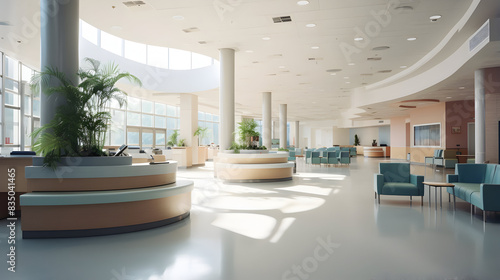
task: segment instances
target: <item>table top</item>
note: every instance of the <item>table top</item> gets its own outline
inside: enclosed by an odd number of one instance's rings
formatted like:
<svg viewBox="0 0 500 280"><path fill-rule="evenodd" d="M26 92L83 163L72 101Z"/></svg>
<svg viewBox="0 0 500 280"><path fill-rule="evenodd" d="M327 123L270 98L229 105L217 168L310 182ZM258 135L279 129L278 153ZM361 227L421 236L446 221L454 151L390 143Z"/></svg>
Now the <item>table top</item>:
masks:
<svg viewBox="0 0 500 280"><path fill-rule="evenodd" d="M475 155L455 155L458 157L475 157Z"/></svg>
<svg viewBox="0 0 500 280"><path fill-rule="evenodd" d="M304 155L295 155L295 157L304 157Z"/></svg>
<svg viewBox="0 0 500 280"><path fill-rule="evenodd" d="M455 185L451 183L439 182L423 182L424 185L427 185L437 187L454 187Z"/></svg>

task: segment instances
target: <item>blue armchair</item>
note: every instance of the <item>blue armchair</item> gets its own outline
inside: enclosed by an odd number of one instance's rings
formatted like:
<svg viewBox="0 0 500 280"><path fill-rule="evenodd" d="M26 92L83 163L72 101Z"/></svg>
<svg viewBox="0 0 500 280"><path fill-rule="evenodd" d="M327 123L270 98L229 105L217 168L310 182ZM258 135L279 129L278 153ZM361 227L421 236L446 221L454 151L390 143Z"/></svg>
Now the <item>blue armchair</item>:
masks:
<svg viewBox="0 0 500 280"><path fill-rule="evenodd" d="M374 179L375 198L378 198L378 202L380 205L380 195L395 195L410 196L410 200L412 200L412 196L421 196L421 205L423 205L424 188L423 181L425 176L410 174L410 163L379 163L379 174L375 174Z"/></svg>
<svg viewBox="0 0 500 280"><path fill-rule="evenodd" d="M311 163L314 164L321 164L320 157L320 152L312 152L311 157Z"/></svg>

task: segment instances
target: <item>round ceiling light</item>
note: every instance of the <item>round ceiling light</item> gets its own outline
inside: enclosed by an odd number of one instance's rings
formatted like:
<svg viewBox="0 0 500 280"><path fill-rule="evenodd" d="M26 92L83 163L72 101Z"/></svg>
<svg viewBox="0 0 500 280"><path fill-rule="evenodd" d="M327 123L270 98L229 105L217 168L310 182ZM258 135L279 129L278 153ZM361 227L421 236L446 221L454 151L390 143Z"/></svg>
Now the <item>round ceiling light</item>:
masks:
<svg viewBox="0 0 500 280"><path fill-rule="evenodd" d="M432 21L430 22L435 22L441 18L443 16L439 15L432 15L434 16L430 16L429 19Z"/></svg>
<svg viewBox="0 0 500 280"><path fill-rule="evenodd" d="M304 1L299 1L298 0L297 5L302 6L308 5L309 3L309 1L302 0Z"/></svg>
<svg viewBox="0 0 500 280"><path fill-rule="evenodd" d="M307 24L305 26L309 28L316 27L316 24L312 23Z"/></svg>
<svg viewBox="0 0 500 280"><path fill-rule="evenodd" d="M312 46L311 49L319 49L319 46Z"/></svg>
<svg viewBox="0 0 500 280"><path fill-rule="evenodd" d="M404 69L408 67L404 65L399 67L402 69Z"/></svg>
<svg viewBox="0 0 500 280"><path fill-rule="evenodd" d="M353 41L362 41L365 39L361 37L357 37L353 39L355 40Z"/></svg>
<svg viewBox="0 0 500 280"><path fill-rule="evenodd" d="M418 38L414 37L411 37L407 38L407 41L414 41Z"/></svg>
<svg viewBox="0 0 500 280"><path fill-rule="evenodd" d="M172 17L172 19L176 20L180 20L178 21L183 20L184 20L184 16L180 15L176 15Z"/></svg>
<svg viewBox="0 0 500 280"><path fill-rule="evenodd" d="M462 90L466 88L463 86L459 87L458 89Z"/></svg>
<svg viewBox="0 0 500 280"><path fill-rule="evenodd" d="M350 66L354 66L355 64L356 63L351 63L353 62L347 64Z"/></svg>
<svg viewBox="0 0 500 280"><path fill-rule="evenodd" d="M261 39L266 41L272 39L269 37L264 37Z"/></svg>

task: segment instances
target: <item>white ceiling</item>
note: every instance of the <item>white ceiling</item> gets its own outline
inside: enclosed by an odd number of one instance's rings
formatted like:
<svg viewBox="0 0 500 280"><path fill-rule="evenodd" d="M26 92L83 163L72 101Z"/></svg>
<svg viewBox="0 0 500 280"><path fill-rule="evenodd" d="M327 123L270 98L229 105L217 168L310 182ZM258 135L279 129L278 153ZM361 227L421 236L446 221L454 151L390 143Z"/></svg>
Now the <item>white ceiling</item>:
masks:
<svg viewBox="0 0 500 280"><path fill-rule="evenodd" d="M435 56L435 61L448 56L490 17L499 16L500 0L310 0L307 6L298 6L296 0L187 0L180 1L144 0L145 5L130 8L116 0L80 0L80 13L83 20L107 32L126 39L144 43L188 50L218 58L218 48L236 48L236 100L238 112L245 115L261 117L261 92L273 92L273 114L277 116L279 103L288 103L288 115L291 120L312 120L337 119L344 110L351 109L351 95L354 89L371 85L384 80L405 70L401 66L411 67L436 47L464 15L471 6L478 2L478 7L465 25L453 35L445 47ZM0 35L5 38L12 29L19 29L23 22L18 17L31 18L40 3L36 0L16 1L1 0L0 21L9 21L12 26L0 26ZM443 101L464 99L472 96L473 74L468 77L456 77L440 87L454 89L465 85L464 95L455 95L450 99L446 99L448 92L442 88L424 94ZM376 113L363 114L365 119L384 118L396 115L407 115L408 111L386 103L376 105ZM22 43L17 46L17 54L36 65L39 55L39 43L29 39L29 44ZM200 104L213 108L218 106L218 89L198 94ZM354 65L350 65L340 46L356 46L359 51L351 56ZM273 23L272 17L291 16L292 22ZM415 75L433 65L431 61L407 77ZM437 22L430 22L429 17L436 14L443 15ZM377 23L375 15L384 15L387 22ZM1 39L2 49L10 50L7 40ZM198 32L185 33L183 29L198 27ZM390 46L387 50L376 51L371 49L380 46ZM406 99L421 98L423 93L416 93ZM327 69L343 69L332 76ZM367 30L372 34L361 34L356 30ZM354 37L365 37L363 41L355 42ZM367 61L373 57L381 57L380 61ZM416 41L407 41L407 37L417 37ZM179 15L184 16L183 20L173 19ZM378 73L383 70L391 70L391 73ZM305 27L310 23L314 23L316 27ZM261 39L270 36L268 42ZM308 58L320 58L313 62ZM314 45L320 49L311 49Z"/></svg>

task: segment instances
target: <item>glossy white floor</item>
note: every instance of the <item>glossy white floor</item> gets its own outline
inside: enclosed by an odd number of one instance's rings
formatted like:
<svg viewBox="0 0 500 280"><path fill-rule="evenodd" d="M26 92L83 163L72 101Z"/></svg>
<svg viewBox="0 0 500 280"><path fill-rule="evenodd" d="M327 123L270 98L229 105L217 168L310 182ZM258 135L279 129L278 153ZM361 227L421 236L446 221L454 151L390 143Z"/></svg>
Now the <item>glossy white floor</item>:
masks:
<svg viewBox="0 0 500 280"><path fill-rule="evenodd" d="M500 261L500 214L488 213L489 222L484 225L481 218L482 213L478 210L475 216L470 215L468 203L458 200L455 214L443 192L443 208L429 207L427 188L423 208L418 197L411 205L407 197L382 196L381 205L376 205L373 189L373 175L378 169L378 159L366 159L360 156L354 158L350 167L333 168L305 166L299 159L298 172L290 182L255 184L224 184L213 179L212 163L202 167L179 171L178 178L188 178L195 181L196 190L193 194L193 206L190 218L173 225L146 231L119 235L87 238L36 240L23 240L18 226L16 244L17 264L15 273L8 272L5 260L0 269L0 279L84 279L129 280L252 279L499 279L498 268ZM427 174L426 180L443 181L445 176L427 167L412 165L412 173ZM8 235L7 221L3 219L0 223L0 250L6 260Z"/></svg>

